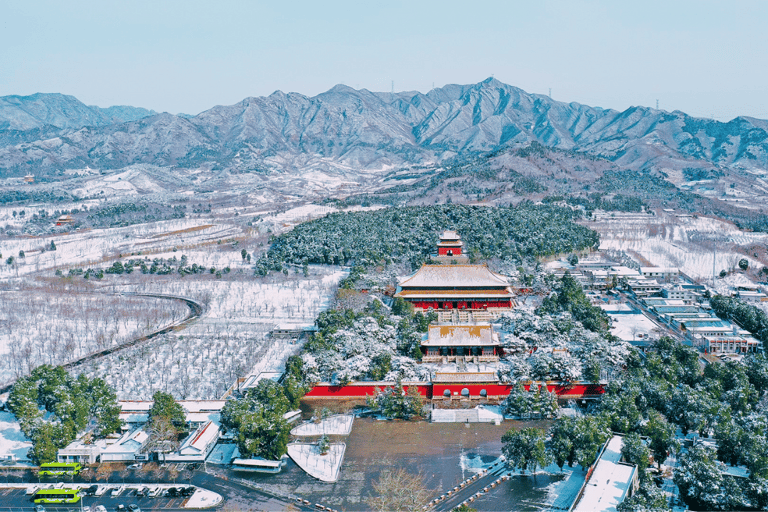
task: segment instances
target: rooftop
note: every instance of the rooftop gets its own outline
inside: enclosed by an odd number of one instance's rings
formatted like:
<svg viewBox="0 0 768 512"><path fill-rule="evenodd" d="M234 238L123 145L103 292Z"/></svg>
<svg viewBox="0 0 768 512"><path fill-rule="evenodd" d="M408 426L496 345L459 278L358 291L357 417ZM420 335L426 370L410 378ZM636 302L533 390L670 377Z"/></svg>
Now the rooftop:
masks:
<svg viewBox="0 0 768 512"><path fill-rule="evenodd" d="M402 288L409 287L500 287L509 285L507 277L493 272L485 265L424 265L419 270L409 277L400 282Z"/></svg>
<svg viewBox="0 0 768 512"><path fill-rule="evenodd" d="M445 230L440 236L440 240L443 241L460 241L460 237L456 231L450 230Z"/></svg>
<svg viewBox="0 0 768 512"><path fill-rule="evenodd" d="M438 383L482 383L497 382L498 378L496 372L436 372L432 381Z"/></svg>
<svg viewBox="0 0 768 512"><path fill-rule="evenodd" d="M490 324L470 325L433 325L429 325L428 340L422 345L427 346L490 346L499 344L497 337L494 335L493 330Z"/></svg>
<svg viewBox="0 0 768 512"><path fill-rule="evenodd" d="M623 437L619 436L612 436L595 466L592 474L584 486L582 495L575 507L573 508L574 512L616 511L619 504L623 501L631 486L636 472L636 466L620 462Z"/></svg>

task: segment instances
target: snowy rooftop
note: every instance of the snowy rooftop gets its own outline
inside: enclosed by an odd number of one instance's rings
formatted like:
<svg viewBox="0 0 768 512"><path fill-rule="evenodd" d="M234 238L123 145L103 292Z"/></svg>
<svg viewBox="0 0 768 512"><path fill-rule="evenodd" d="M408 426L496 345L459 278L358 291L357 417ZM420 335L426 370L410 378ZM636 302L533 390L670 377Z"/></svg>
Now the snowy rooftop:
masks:
<svg viewBox="0 0 768 512"><path fill-rule="evenodd" d="M212 412L220 412L223 408L226 402L225 400L181 400L177 402L189 413ZM121 413L147 413L153 405L153 401L118 401L121 408Z"/></svg>
<svg viewBox="0 0 768 512"><path fill-rule="evenodd" d="M679 269L676 267L641 267L640 269L641 273L646 274L670 274L679 273Z"/></svg>
<svg viewBox="0 0 768 512"><path fill-rule="evenodd" d="M483 289L479 290L402 290L396 295L399 297L409 297L415 299L432 299L449 298L451 301L461 297L474 298L491 298L496 299L511 298L515 295L506 289Z"/></svg>
<svg viewBox="0 0 768 512"><path fill-rule="evenodd" d="M490 324L482 324L478 325L429 325L428 340L422 344L425 346L490 346L499 344L497 336L496 337Z"/></svg>
<svg viewBox="0 0 768 512"><path fill-rule="evenodd" d="M191 448L199 452L204 452L209 444L218 438L219 426L209 421L194 432L183 442L179 450L181 452Z"/></svg>
<svg viewBox="0 0 768 512"><path fill-rule="evenodd" d="M636 466L620 462L623 440L622 436L614 436L609 442L596 465L589 481L585 484L583 494L573 510L577 512L616 511L619 504L623 501L631 486L636 473Z"/></svg>
<svg viewBox="0 0 768 512"><path fill-rule="evenodd" d="M509 285L506 277L493 272L484 265L424 265L416 273L400 282L400 287L457 287L461 286L472 287L500 287Z"/></svg>
<svg viewBox="0 0 768 512"><path fill-rule="evenodd" d="M460 237L456 231L449 230L445 230L440 236L440 240L443 241L456 241L460 240Z"/></svg>
<svg viewBox="0 0 768 512"><path fill-rule="evenodd" d="M137 429L124 435L115 443L107 447L103 451L103 453L110 453L137 452L144 444L148 440L149 436L143 429Z"/></svg>

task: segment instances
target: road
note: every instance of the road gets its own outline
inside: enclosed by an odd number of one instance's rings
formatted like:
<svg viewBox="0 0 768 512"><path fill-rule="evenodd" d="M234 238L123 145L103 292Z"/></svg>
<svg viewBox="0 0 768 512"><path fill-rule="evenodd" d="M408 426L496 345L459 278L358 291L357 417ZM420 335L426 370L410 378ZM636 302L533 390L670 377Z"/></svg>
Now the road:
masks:
<svg viewBox="0 0 768 512"><path fill-rule="evenodd" d="M430 510L441 511L449 511L456 508L476 494L485 492L484 489L490 489L492 485L497 482L508 472L508 468L503 461L492 466L482 473L474 476L464 481L455 488L443 499L433 504Z"/></svg>
<svg viewBox="0 0 768 512"><path fill-rule="evenodd" d="M252 510L283 511L290 506L294 510L307 512L315 509L314 503L306 504L297 502L295 497L282 496L256 488L248 482L235 480L226 475L215 475L202 471L194 471L190 480L176 481L178 487L194 486L216 492L224 498L223 504L211 509L216 510L225 505L234 506L233 510ZM180 497L176 498L163 497L151 498L135 497L135 490L128 490L118 497L104 496L83 498L82 506L104 505L108 511L114 511L119 504L126 506L135 502L143 511L151 510L169 512L185 510L181 505L187 498ZM33 505L24 490L5 487L0 481L0 512L16 512L33 510ZM108 480L116 487L124 484L129 485L151 487L154 483L144 481L132 475L124 479L117 473L113 473ZM46 511L60 512L80 510L80 504L67 506L45 505ZM28 471L23 480L27 482L38 483L37 479ZM42 481L48 483L56 482L55 478ZM75 483L84 483L80 478L74 478ZM161 482L167 484L174 484L171 482Z"/></svg>

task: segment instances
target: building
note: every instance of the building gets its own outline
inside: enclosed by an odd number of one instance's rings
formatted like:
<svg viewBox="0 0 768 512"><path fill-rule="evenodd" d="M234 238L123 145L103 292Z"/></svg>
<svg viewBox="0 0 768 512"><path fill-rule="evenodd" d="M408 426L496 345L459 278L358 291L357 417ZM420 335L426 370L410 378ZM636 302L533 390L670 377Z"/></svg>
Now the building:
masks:
<svg viewBox="0 0 768 512"><path fill-rule="evenodd" d="M211 452L215 446L220 436L220 427L211 421L209 421L198 428L184 440L179 448L176 452L168 453L163 456L163 460L169 462L203 462Z"/></svg>
<svg viewBox="0 0 768 512"><path fill-rule="evenodd" d="M757 352L759 345L759 341L752 336L739 334L733 334L729 335L703 336L702 344L707 352L711 354L741 354Z"/></svg>
<svg viewBox="0 0 768 512"><path fill-rule="evenodd" d="M34 175L29 174L24 176L24 182L29 184L33 184L35 180L35 179Z"/></svg>
<svg viewBox="0 0 768 512"><path fill-rule="evenodd" d="M743 301L748 302L756 303L761 302L768 302L768 296L761 292L754 290L737 290L737 298Z"/></svg>
<svg viewBox="0 0 768 512"><path fill-rule="evenodd" d="M657 294L661 292L661 285L654 279L649 279L641 278L639 279L631 280L627 282L627 288L637 297L646 297Z"/></svg>
<svg viewBox="0 0 768 512"><path fill-rule="evenodd" d="M674 285L668 285L663 286L661 290L662 297L672 300L680 300L686 303L690 303L694 301L697 296L693 290L678 284Z"/></svg>
<svg viewBox="0 0 768 512"><path fill-rule="evenodd" d="M91 444L86 444L81 440L76 440L65 447L58 450L57 455L57 462L62 463L68 463L93 464L99 461L100 454L106 447L106 441L100 440Z"/></svg>
<svg viewBox="0 0 768 512"><path fill-rule="evenodd" d="M56 226L70 225L74 223L74 219L69 215L67 214L68 215L63 215L58 218L56 222Z"/></svg>
<svg viewBox="0 0 768 512"><path fill-rule="evenodd" d="M589 476L582 487L575 503L571 510L575 512L595 512L600 511L615 512L617 508L627 497L631 497L639 486L637 466L621 461L621 449L623 445L623 437L617 435L609 439L599 456L595 464L589 471Z"/></svg>
<svg viewBox="0 0 768 512"><path fill-rule="evenodd" d="M513 307L514 294L506 277L493 272L484 265L467 265L425 265L412 275L401 282L395 295L411 303L417 312L432 310L484 310L496 313L509 310Z"/></svg>
<svg viewBox="0 0 768 512"><path fill-rule="evenodd" d="M666 281L679 279L680 273L679 268L669 267L641 267L640 271L643 276L647 278L654 278L664 280Z"/></svg>
<svg viewBox="0 0 768 512"><path fill-rule="evenodd" d="M445 363L462 358L476 362L487 362L498 361L499 357L503 354L498 337L490 324L468 325L456 325L430 324L427 339L422 342L423 362L440 362Z"/></svg>
<svg viewBox="0 0 768 512"><path fill-rule="evenodd" d="M439 243L438 244L438 256L448 257L459 256L463 256L463 243L458 234L454 231L446 230L441 234Z"/></svg>
<svg viewBox="0 0 768 512"><path fill-rule="evenodd" d="M185 411L186 420L193 429L209 421L220 422L220 414L227 400L179 400L178 402ZM142 425L148 422L148 413L154 402L150 400L148 401L118 401L118 405L121 407L120 418L128 428L132 428L138 425Z"/></svg>
<svg viewBox="0 0 768 512"><path fill-rule="evenodd" d="M118 441L102 450L101 455L101 462L123 462L141 460L149 460L149 455L145 453L145 449L148 445L150 436L143 428L138 428L124 434Z"/></svg>

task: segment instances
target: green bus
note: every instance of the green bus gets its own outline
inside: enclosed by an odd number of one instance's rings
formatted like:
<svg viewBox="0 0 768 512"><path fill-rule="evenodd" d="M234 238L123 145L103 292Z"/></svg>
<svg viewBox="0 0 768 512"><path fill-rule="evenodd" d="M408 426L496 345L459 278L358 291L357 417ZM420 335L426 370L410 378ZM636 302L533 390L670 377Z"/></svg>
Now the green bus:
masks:
<svg viewBox="0 0 768 512"><path fill-rule="evenodd" d="M74 476L80 473L82 467L81 464L77 462L71 463L47 463L41 464L40 468L39 475L43 476L48 475L53 476L70 475Z"/></svg>
<svg viewBox="0 0 768 512"><path fill-rule="evenodd" d="M33 502L38 504L45 503L51 504L52 503L75 503L79 502L81 498L78 489L65 489L39 489L31 498Z"/></svg>

